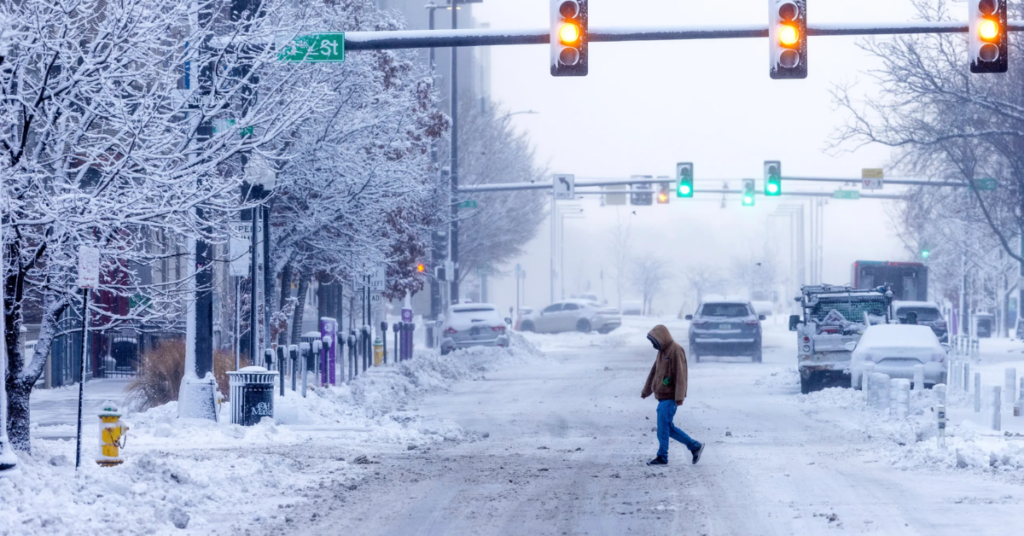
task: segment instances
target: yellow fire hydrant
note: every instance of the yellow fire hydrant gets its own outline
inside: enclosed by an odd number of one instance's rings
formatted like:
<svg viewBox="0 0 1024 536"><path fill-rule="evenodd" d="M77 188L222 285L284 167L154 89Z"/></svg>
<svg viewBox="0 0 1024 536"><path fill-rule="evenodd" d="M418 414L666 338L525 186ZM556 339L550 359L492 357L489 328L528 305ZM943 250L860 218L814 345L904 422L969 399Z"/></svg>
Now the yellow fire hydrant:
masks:
<svg viewBox="0 0 1024 536"><path fill-rule="evenodd" d="M381 366L383 363L383 345L382 341L379 336L375 340L373 344L373 352L374 366Z"/></svg>
<svg viewBox="0 0 1024 536"><path fill-rule="evenodd" d="M127 425L119 421L121 416L116 405L110 401L106 401L99 416L100 422L100 452L96 461L100 466L109 467L120 465L124 461L120 456L120 449L124 448L128 429Z"/></svg>

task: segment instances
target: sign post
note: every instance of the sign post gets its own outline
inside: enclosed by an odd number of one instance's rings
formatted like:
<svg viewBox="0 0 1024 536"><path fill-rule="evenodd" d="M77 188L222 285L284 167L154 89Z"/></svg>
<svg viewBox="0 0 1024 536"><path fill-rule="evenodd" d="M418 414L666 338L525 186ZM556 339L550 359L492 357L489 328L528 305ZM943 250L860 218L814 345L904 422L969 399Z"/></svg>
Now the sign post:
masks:
<svg viewBox="0 0 1024 536"><path fill-rule="evenodd" d="M88 304L89 290L96 288L99 282L100 251L96 248L90 247L80 247L78 261L78 285L82 290L83 299L82 320L82 334L79 385L77 432L76 437L76 471L80 467L81 455L83 401L84 391L84 379L85 361L87 357L87 348Z"/></svg>

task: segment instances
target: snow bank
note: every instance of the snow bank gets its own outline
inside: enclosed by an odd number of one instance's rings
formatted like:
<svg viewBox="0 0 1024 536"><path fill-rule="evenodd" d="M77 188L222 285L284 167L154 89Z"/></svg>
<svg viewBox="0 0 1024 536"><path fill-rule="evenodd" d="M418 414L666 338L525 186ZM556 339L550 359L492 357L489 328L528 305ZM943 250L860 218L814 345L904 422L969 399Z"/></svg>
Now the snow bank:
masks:
<svg viewBox="0 0 1024 536"><path fill-rule="evenodd" d="M34 440L32 455L19 454L22 475L0 481L0 535L131 534L198 533L237 533L254 524L266 529L294 527L289 508L303 500L304 490L312 486L336 485L345 489L374 467L373 458L431 446L435 442L475 439L453 422L422 418L407 407L429 393L446 390L459 381L475 379L494 367L534 359L539 353L532 344L514 335L512 348L476 348L441 356L433 352L420 352L415 359L393 366L372 369L347 386L309 390L307 399L289 390L284 397L275 397L275 419L249 428L228 424L230 408L221 407L222 422L179 420L175 403L123 417L130 427L122 466L102 469L94 461L98 443L97 408L86 408L81 471L74 470L74 439Z"/></svg>
<svg viewBox="0 0 1024 536"><path fill-rule="evenodd" d="M947 394L947 412L950 416L946 431L946 448L940 448L937 441L936 398L931 390L910 393L910 411L906 418L899 418L887 409L877 409L868 406L863 392L844 388L829 388L806 395L797 395L797 403L813 409L817 416L831 419L848 432L858 432L872 443L871 451L880 459L899 469L931 468L938 470L958 471L967 470L982 473L1016 475L1016 471L1024 469L1024 433L1012 431L994 431L978 422L987 419L987 407L980 413L973 413L973 395L955 389ZM758 381L759 385L770 387L785 384L773 374ZM1019 427L1024 419L1010 417L1004 413L1004 421ZM826 413L822 410L838 410Z"/></svg>

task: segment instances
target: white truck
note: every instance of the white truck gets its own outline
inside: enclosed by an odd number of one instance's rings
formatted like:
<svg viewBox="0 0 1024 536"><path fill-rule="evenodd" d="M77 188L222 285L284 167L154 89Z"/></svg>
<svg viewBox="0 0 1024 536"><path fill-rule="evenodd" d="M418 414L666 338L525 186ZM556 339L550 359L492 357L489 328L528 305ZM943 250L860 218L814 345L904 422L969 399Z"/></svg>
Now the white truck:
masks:
<svg viewBox="0 0 1024 536"><path fill-rule="evenodd" d="M795 300L801 304L802 315L791 315L789 323L790 330L797 333L797 354L801 385L801 392L805 394L831 384L850 387L850 354L868 325L892 322L892 292L887 286L874 289L858 289L848 286L822 285L804 285Z"/></svg>

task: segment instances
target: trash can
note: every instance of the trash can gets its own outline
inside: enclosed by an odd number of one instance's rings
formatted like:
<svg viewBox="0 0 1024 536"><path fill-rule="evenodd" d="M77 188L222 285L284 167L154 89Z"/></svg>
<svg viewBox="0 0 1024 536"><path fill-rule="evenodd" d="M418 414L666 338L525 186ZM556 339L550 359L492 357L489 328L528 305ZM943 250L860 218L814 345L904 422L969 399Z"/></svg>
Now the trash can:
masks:
<svg viewBox="0 0 1024 536"><path fill-rule="evenodd" d="M246 426L251 426L258 423L264 417L274 417L274 392L275 382L278 375L278 371L268 371L265 367L249 366L236 371L228 371L231 408L231 423Z"/></svg>

